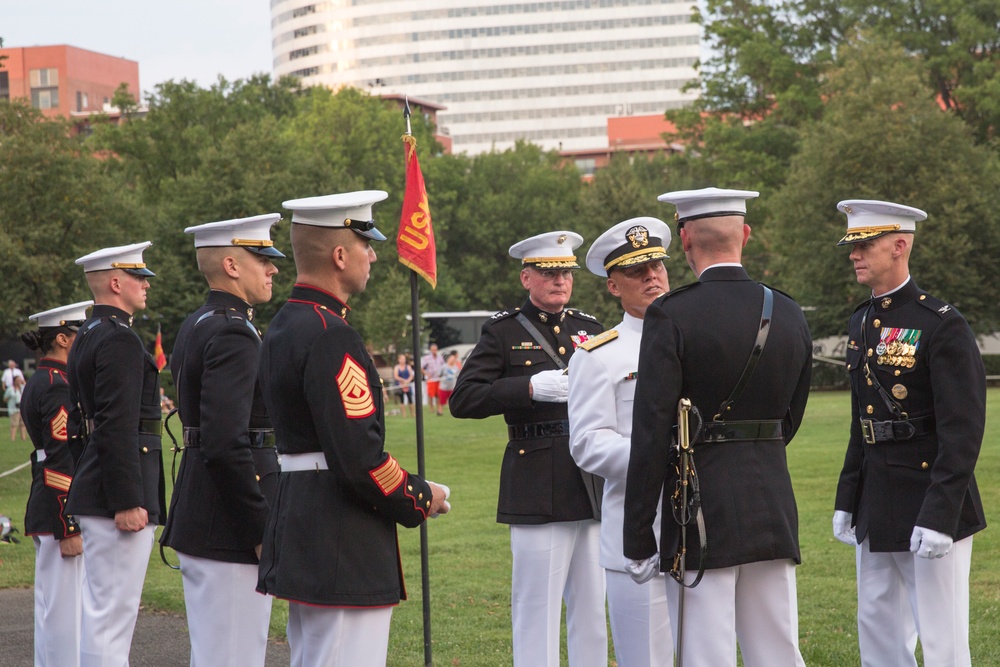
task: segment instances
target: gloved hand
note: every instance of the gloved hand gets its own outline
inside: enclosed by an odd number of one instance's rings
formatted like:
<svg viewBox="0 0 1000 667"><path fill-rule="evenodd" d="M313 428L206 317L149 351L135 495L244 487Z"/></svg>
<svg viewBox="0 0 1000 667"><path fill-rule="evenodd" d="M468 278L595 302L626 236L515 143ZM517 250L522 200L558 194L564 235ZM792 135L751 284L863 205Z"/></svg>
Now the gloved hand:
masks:
<svg viewBox="0 0 1000 667"><path fill-rule="evenodd" d="M532 399L536 401L545 402L566 403L568 395L568 375L562 370L549 370L540 372L532 376L530 382L532 390Z"/></svg>
<svg viewBox="0 0 1000 667"><path fill-rule="evenodd" d="M854 527L851 525L853 513L851 513L838 510L834 512L832 523L833 523L833 533L836 539L851 546L857 546L857 541Z"/></svg>
<svg viewBox="0 0 1000 667"><path fill-rule="evenodd" d="M434 486L440 487L443 490L445 499L438 510L429 515L429 518L436 518L441 514L445 514L451 511L451 505L447 500L450 496L450 488L445 485L426 480L428 484L432 486L432 492Z"/></svg>
<svg viewBox="0 0 1000 667"><path fill-rule="evenodd" d="M636 560L626 559L624 566L626 571L637 584L643 584L649 581L659 573L659 552L650 557L642 560Z"/></svg>
<svg viewBox="0 0 1000 667"><path fill-rule="evenodd" d="M953 540L951 536L926 528L916 526L913 530L910 541L910 551L923 558L941 558L948 554L953 544Z"/></svg>

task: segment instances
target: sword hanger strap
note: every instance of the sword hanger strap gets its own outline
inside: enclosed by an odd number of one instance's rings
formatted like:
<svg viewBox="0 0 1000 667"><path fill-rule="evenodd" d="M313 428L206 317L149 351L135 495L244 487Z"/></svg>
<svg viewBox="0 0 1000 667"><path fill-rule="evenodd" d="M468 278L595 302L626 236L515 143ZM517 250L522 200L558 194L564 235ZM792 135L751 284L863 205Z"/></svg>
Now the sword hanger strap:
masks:
<svg viewBox="0 0 1000 667"><path fill-rule="evenodd" d="M176 484L176 463L177 453L181 451L184 447L179 447L176 439L169 427L170 419L178 412L178 408L173 408L168 413L164 421L164 427L173 444L171 448L173 455L171 469L171 473L172 483ZM161 559L165 565L174 570L180 570L180 566L171 564L166 558L164 545L160 543L159 548Z"/></svg>
<svg viewBox="0 0 1000 667"><path fill-rule="evenodd" d="M515 318L534 340L552 360L560 370L566 370L568 367L556 353L547 340L543 337L541 333L523 313L519 313Z"/></svg>
<svg viewBox="0 0 1000 667"><path fill-rule="evenodd" d="M740 378L728 399L721 404L713 421L723 421L731 410L734 403L739 399L749 382L760 359L766 343L773 314L773 303L774 299L772 290L765 285L761 285L764 291L759 328L753 348Z"/></svg>
<svg viewBox="0 0 1000 667"><path fill-rule="evenodd" d="M870 304L862 319L862 353L864 360L864 374L865 378L876 390L883 402L896 419L907 418L906 413L902 410L902 406L890 396L878 380L875 374L870 370L868 352L869 348L868 343L867 321L869 313L871 312L872 304ZM860 392L858 392L859 410L859 414L863 415L865 411L862 406Z"/></svg>

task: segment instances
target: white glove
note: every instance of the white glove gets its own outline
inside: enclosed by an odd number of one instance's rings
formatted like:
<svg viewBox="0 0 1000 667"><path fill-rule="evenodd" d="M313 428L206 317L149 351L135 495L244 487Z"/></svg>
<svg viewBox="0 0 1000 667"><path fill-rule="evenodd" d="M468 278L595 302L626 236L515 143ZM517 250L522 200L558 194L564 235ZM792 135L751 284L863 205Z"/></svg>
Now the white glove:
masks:
<svg viewBox="0 0 1000 667"><path fill-rule="evenodd" d="M643 584L649 581L659 573L659 552L650 557L642 560L636 560L626 559L624 565L626 571L637 584Z"/></svg>
<svg viewBox="0 0 1000 667"><path fill-rule="evenodd" d="M941 558L948 554L953 544L953 540L951 536L926 528L916 526L913 530L910 540L910 551L923 558Z"/></svg>
<svg viewBox="0 0 1000 667"><path fill-rule="evenodd" d="M836 510L833 516L833 533L836 539L851 546L857 546L857 541L855 531L851 524L852 520L852 513Z"/></svg>
<svg viewBox="0 0 1000 667"><path fill-rule="evenodd" d="M450 488L445 485L433 482L426 480L429 484L433 484L443 489L445 496L445 501L443 504L446 511L444 512L446 513L451 510L451 505L446 501L450 496ZM429 518L437 518L440 513L435 513L430 515L429 514Z"/></svg>
<svg viewBox="0 0 1000 667"><path fill-rule="evenodd" d="M562 370L549 370L540 372L532 376L530 381L533 400L543 402L566 403L568 395L568 375Z"/></svg>

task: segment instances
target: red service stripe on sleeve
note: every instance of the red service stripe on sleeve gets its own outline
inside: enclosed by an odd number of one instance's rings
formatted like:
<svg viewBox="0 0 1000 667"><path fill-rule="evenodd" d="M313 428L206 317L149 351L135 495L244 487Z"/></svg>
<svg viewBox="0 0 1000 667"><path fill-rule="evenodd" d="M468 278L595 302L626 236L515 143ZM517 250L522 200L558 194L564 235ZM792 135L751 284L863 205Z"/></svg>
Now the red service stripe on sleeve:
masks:
<svg viewBox="0 0 1000 667"><path fill-rule="evenodd" d="M403 482L404 476L403 472L398 463L392 456L388 456L385 462L375 469L369 472L372 478L386 497L392 494Z"/></svg>
<svg viewBox="0 0 1000 667"><path fill-rule="evenodd" d="M44 484L49 487L62 491L68 491L72 480L71 476L55 471L48 469L44 469Z"/></svg>

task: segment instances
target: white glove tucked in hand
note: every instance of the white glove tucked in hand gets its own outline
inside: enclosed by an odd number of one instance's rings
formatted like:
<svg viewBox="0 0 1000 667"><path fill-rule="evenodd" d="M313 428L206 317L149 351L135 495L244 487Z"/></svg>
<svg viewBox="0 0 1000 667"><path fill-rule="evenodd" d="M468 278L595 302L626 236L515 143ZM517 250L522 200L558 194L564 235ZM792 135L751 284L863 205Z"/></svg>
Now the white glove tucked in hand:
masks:
<svg viewBox="0 0 1000 667"><path fill-rule="evenodd" d="M441 510L430 515L429 518L437 518L440 514L447 513L451 510L451 505L446 501L450 496L450 488L445 485L425 480L430 484L440 487L444 492L445 501Z"/></svg>
<svg viewBox="0 0 1000 667"><path fill-rule="evenodd" d="M530 380L532 391L532 399L536 401L563 403L567 402L568 392L568 375L562 370L550 370L540 372L532 376Z"/></svg>
<svg viewBox="0 0 1000 667"><path fill-rule="evenodd" d="M852 513L836 510L833 516L833 533L836 539L846 544L853 546L857 546L857 542L855 530L852 526Z"/></svg>
<svg viewBox="0 0 1000 667"><path fill-rule="evenodd" d="M916 526L913 530L910 541L910 551L923 558L941 558L948 554L953 544L953 540L951 536L926 528Z"/></svg>
<svg viewBox="0 0 1000 667"><path fill-rule="evenodd" d="M636 560L626 559L624 565L626 571L637 584L643 584L649 581L659 573L659 552L650 557L642 560Z"/></svg>

